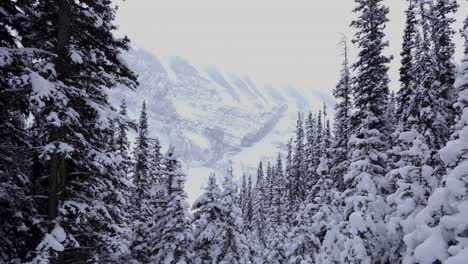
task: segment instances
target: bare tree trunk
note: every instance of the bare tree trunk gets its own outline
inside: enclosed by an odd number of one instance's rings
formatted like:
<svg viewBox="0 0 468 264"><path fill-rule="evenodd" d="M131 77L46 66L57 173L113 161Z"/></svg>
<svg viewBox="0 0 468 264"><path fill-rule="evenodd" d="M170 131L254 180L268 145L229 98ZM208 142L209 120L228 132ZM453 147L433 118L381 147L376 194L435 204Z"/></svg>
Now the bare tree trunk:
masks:
<svg viewBox="0 0 468 264"><path fill-rule="evenodd" d="M63 199L64 184L65 178L65 171L66 163L64 158L62 154L55 152L50 161L50 174L48 182L48 230L50 234L59 220L58 215L59 202ZM58 252L58 257L50 259L50 263L55 264L59 264L64 263L63 253Z"/></svg>
<svg viewBox="0 0 468 264"><path fill-rule="evenodd" d="M56 224L59 224L58 212L60 203L63 199L66 175L66 160L63 154L58 152L54 152L50 160L50 173L48 181L48 231L51 232ZM56 69L59 80L63 80L68 73L69 61L68 47L70 42L71 6L70 0L54 0L53 3L57 8L57 38L56 51L57 55L56 62ZM51 132L51 140L56 141L62 141L66 140L66 134L63 128L54 128ZM59 254L55 257L51 257L50 263L55 264L61 264L65 263L64 252L54 252Z"/></svg>

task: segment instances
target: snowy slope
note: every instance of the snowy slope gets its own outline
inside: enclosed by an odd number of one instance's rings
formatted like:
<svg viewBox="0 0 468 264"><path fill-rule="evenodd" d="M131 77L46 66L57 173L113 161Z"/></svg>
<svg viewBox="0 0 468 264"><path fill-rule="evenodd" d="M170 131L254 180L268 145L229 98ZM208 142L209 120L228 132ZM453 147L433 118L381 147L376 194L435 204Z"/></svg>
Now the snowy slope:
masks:
<svg viewBox="0 0 468 264"><path fill-rule="evenodd" d="M173 57L162 59L142 49L134 49L123 56L132 69L139 74L140 87L134 92L120 87L110 92L111 99L116 106L124 97L127 102L130 117L137 120L142 101L146 100L149 114L151 135L160 138L164 146L173 145L180 156L189 175L187 188L191 199L199 193L199 189L204 183L210 171L214 171L219 174L224 173L231 163L237 176L243 171L253 172L262 154L276 152L278 148L283 149L288 137L292 136L298 111L320 108L323 101L331 100L317 92L291 87L277 87L260 85L250 79L224 73L217 69L198 67L179 57Z"/></svg>

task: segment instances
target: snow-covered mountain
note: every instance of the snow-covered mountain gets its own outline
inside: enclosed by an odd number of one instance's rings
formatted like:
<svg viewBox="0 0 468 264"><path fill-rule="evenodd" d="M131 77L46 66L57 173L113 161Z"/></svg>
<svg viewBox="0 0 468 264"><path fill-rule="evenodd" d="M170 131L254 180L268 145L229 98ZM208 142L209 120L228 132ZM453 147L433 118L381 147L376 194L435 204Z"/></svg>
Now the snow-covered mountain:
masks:
<svg viewBox="0 0 468 264"><path fill-rule="evenodd" d="M236 176L244 171L253 172L260 158L273 158L271 157L262 157L262 154L274 154L279 149L283 149L288 138L293 135L298 111L321 108L322 102L331 103L331 98L317 91L300 89L291 86L285 87L260 85L248 77L240 77L234 74L227 74L215 68L196 67L181 57L160 58L143 49L133 49L122 57L139 76L140 87L134 92L122 87L111 91L109 96L116 106L123 98L127 101L129 116L137 120L141 107L142 101L146 99L149 116L151 136L159 138L165 146L173 145L184 164L189 176L187 187L191 199L198 193L210 171L224 173L232 163Z"/></svg>

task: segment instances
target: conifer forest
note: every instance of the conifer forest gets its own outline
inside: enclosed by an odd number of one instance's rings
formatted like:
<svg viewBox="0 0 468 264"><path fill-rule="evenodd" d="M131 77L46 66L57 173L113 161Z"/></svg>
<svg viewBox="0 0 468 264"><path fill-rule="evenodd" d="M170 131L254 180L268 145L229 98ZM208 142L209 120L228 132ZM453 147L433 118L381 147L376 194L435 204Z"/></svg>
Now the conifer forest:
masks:
<svg viewBox="0 0 468 264"><path fill-rule="evenodd" d="M405 3L403 38L397 55L387 50L393 37L385 30L389 20L389 0L354 0L350 28L354 34L339 44L341 67L335 69L340 77L332 92L334 104L319 103L319 109L295 112L290 134L284 136L275 152L267 148L255 158L256 168L244 171L230 166L209 175L191 175L178 145L166 144L164 132L154 133L153 119L170 124L176 117L154 113L155 106L170 111L169 102L161 96L142 94L142 75L150 75L129 64L124 57L132 48L130 38L116 36L118 7L134 0L119 3L109 0L0 0L0 263L63 264L67 263L194 264L468 264L468 12L465 0L399 0ZM248 134L238 146L247 147L272 130L274 117L288 110L286 105L275 110L255 133ZM206 178L197 198L190 201L187 193L188 179ZM183 80L200 88L204 79L196 79L192 69L184 66L180 71L191 77ZM208 145L225 135L214 128L204 129ZM389 72L391 62L398 60L398 79L393 80ZM161 76L157 84L163 89L175 91L183 86L166 85ZM137 103L137 119L129 114L138 94L145 99ZM456 26L454 14L465 16L462 29ZM223 112L225 123L238 122L229 118L230 112ZM118 104L112 94L116 88L129 92L119 92ZM459 48L464 55L461 61L454 56ZM218 144L214 148L220 153L228 147ZM464 46L457 46L455 38L463 39ZM390 82L396 83L399 89L391 89ZM186 99L188 105L198 100ZM179 126L189 126L180 120ZM263 100L258 92L256 100Z"/></svg>

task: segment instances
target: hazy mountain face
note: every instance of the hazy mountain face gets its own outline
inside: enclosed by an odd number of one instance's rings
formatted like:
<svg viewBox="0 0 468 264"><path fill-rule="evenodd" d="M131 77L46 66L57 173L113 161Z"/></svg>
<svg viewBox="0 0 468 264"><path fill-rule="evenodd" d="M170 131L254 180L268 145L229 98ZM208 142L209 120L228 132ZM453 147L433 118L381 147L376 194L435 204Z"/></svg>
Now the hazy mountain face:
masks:
<svg viewBox="0 0 468 264"><path fill-rule="evenodd" d="M317 93L291 87L276 87L259 85L249 78L242 78L232 74L226 74L217 69L196 67L180 57L173 57L166 61L142 49L137 49L124 54L124 59L139 76L140 85L137 91L119 88L110 92L111 100L117 105L123 98L127 101L129 116L137 120L143 99L146 100L149 114L151 135L160 139L164 146L174 145L189 174L188 188L196 192L211 170L222 174L232 162L236 175L243 171L252 172L261 157L261 153L273 153L285 144L284 140L293 134L298 111L306 111L311 108L318 109L326 98Z"/></svg>

